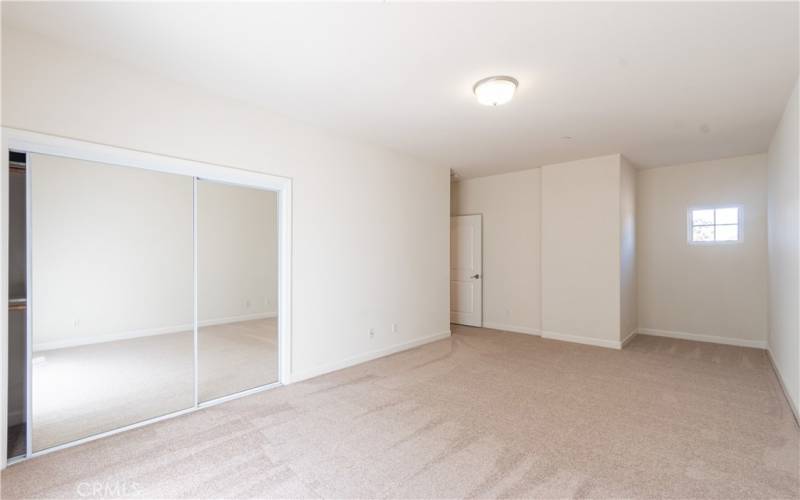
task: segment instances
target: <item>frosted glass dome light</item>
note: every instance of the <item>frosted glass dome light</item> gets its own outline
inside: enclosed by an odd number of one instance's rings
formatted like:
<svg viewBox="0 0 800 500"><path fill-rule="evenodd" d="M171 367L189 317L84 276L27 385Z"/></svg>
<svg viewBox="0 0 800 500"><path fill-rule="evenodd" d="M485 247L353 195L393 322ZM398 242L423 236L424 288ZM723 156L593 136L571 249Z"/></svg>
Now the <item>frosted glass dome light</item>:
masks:
<svg viewBox="0 0 800 500"><path fill-rule="evenodd" d="M473 91L479 103L488 106L498 106L509 102L513 97L518 84L517 80L508 76L493 76L479 81L473 86Z"/></svg>

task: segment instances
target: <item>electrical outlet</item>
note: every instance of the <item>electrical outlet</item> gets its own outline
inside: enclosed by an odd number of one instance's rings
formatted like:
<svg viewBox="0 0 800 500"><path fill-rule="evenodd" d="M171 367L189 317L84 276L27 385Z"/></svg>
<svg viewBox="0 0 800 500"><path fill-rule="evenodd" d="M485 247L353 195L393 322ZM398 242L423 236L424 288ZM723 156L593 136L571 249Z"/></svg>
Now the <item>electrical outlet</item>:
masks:
<svg viewBox="0 0 800 500"><path fill-rule="evenodd" d="M396 333L398 331L397 324L393 323L391 326L391 329L392 333Z"/></svg>
<svg viewBox="0 0 800 500"><path fill-rule="evenodd" d="M74 328L80 328L80 319L75 319L74 322Z"/></svg>
<svg viewBox="0 0 800 500"><path fill-rule="evenodd" d="M245 300L245 307L249 309L251 306L251 301L249 298Z"/></svg>
<svg viewBox="0 0 800 500"><path fill-rule="evenodd" d="M374 338L375 333L374 328L370 328L369 330L369 334L370 338Z"/></svg>

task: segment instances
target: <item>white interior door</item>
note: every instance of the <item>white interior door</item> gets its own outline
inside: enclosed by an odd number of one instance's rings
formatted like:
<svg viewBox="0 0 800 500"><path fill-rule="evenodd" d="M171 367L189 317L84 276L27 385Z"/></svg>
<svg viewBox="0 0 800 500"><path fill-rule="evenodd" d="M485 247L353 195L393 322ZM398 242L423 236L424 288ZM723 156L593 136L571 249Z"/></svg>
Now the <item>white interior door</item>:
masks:
<svg viewBox="0 0 800 500"><path fill-rule="evenodd" d="M482 327L482 219L480 215L451 216L450 240L451 244L451 276L450 287L451 309L451 323Z"/></svg>

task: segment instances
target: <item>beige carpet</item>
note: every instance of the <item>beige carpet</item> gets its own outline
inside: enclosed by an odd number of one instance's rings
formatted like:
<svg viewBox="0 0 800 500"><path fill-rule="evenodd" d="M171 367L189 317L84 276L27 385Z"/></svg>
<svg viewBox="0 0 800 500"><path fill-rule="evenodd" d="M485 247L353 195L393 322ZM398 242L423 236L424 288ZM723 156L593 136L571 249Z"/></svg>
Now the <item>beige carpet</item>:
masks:
<svg viewBox="0 0 800 500"><path fill-rule="evenodd" d="M458 327L451 338L301 383L287 386L12 466L2 474L2 498L38 497L115 496L209 498L213 497L364 498L498 497L521 498L798 498L799 433L764 351L644 336L636 337L622 352L523 335Z"/></svg>
<svg viewBox="0 0 800 500"><path fill-rule="evenodd" d="M36 451L188 408L194 404L194 370L193 333L189 331L67 348L35 352L33 368L33 444ZM202 327L198 332L198 351L199 399L203 402L277 381L277 318L269 318Z"/></svg>

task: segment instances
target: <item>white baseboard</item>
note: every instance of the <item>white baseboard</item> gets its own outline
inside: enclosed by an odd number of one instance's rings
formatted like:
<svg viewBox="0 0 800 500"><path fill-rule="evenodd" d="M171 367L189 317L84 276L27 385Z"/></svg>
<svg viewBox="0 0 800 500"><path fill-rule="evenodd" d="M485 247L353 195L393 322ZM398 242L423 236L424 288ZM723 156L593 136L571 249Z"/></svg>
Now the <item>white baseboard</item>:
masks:
<svg viewBox="0 0 800 500"><path fill-rule="evenodd" d="M121 340L189 331L193 329L193 324L186 324L173 326L115 333L106 335L76 338L46 342L36 343L33 344L33 351L35 352L102 343ZM265 313L259 313L200 321L198 323L199 327L211 326L260 319L272 318L277 316L277 312L269 312Z"/></svg>
<svg viewBox="0 0 800 500"><path fill-rule="evenodd" d="M765 349L767 348L767 341L752 340L723 337L701 334L645 328L639 328L638 331L639 334L688 340L737 346Z"/></svg>
<svg viewBox="0 0 800 500"><path fill-rule="evenodd" d="M765 350L767 351L767 356L779 382L784 395L793 414L796 423L800 428L800 413L797 406L788 392L782 375L774 359L771 349L769 347Z"/></svg>
<svg viewBox="0 0 800 500"><path fill-rule="evenodd" d="M410 341L371 351L366 353L353 356L309 370L298 373L291 373L289 383L293 383L298 382L336 371L403 351L450 337L452 332L448 331L438 333Z"/></svg>
<svg viewBox="0 0 800 500"><path fill-rule="evenodd" d="M486 328L510 332L526 334L530 335L541 336L541 330L534 328L527 327L515 325L498 323L492 322L484 322L482 327Z"/></svg>
<svg viewBox="0 0 800 500"><path fill-rule="evenodd" d="M541 338L570 342L614 349L621 349L622 345L622 342L618 340L609 340L590 337L579 336L549 331L542 331Z"/></svg>
<svg viewBox="0 0 800 500"><path fill-rule="evenodd" d="M625 346L628 343L639 333L638 329L635 329L629 333L621 342L621 348Z"/></svg>

